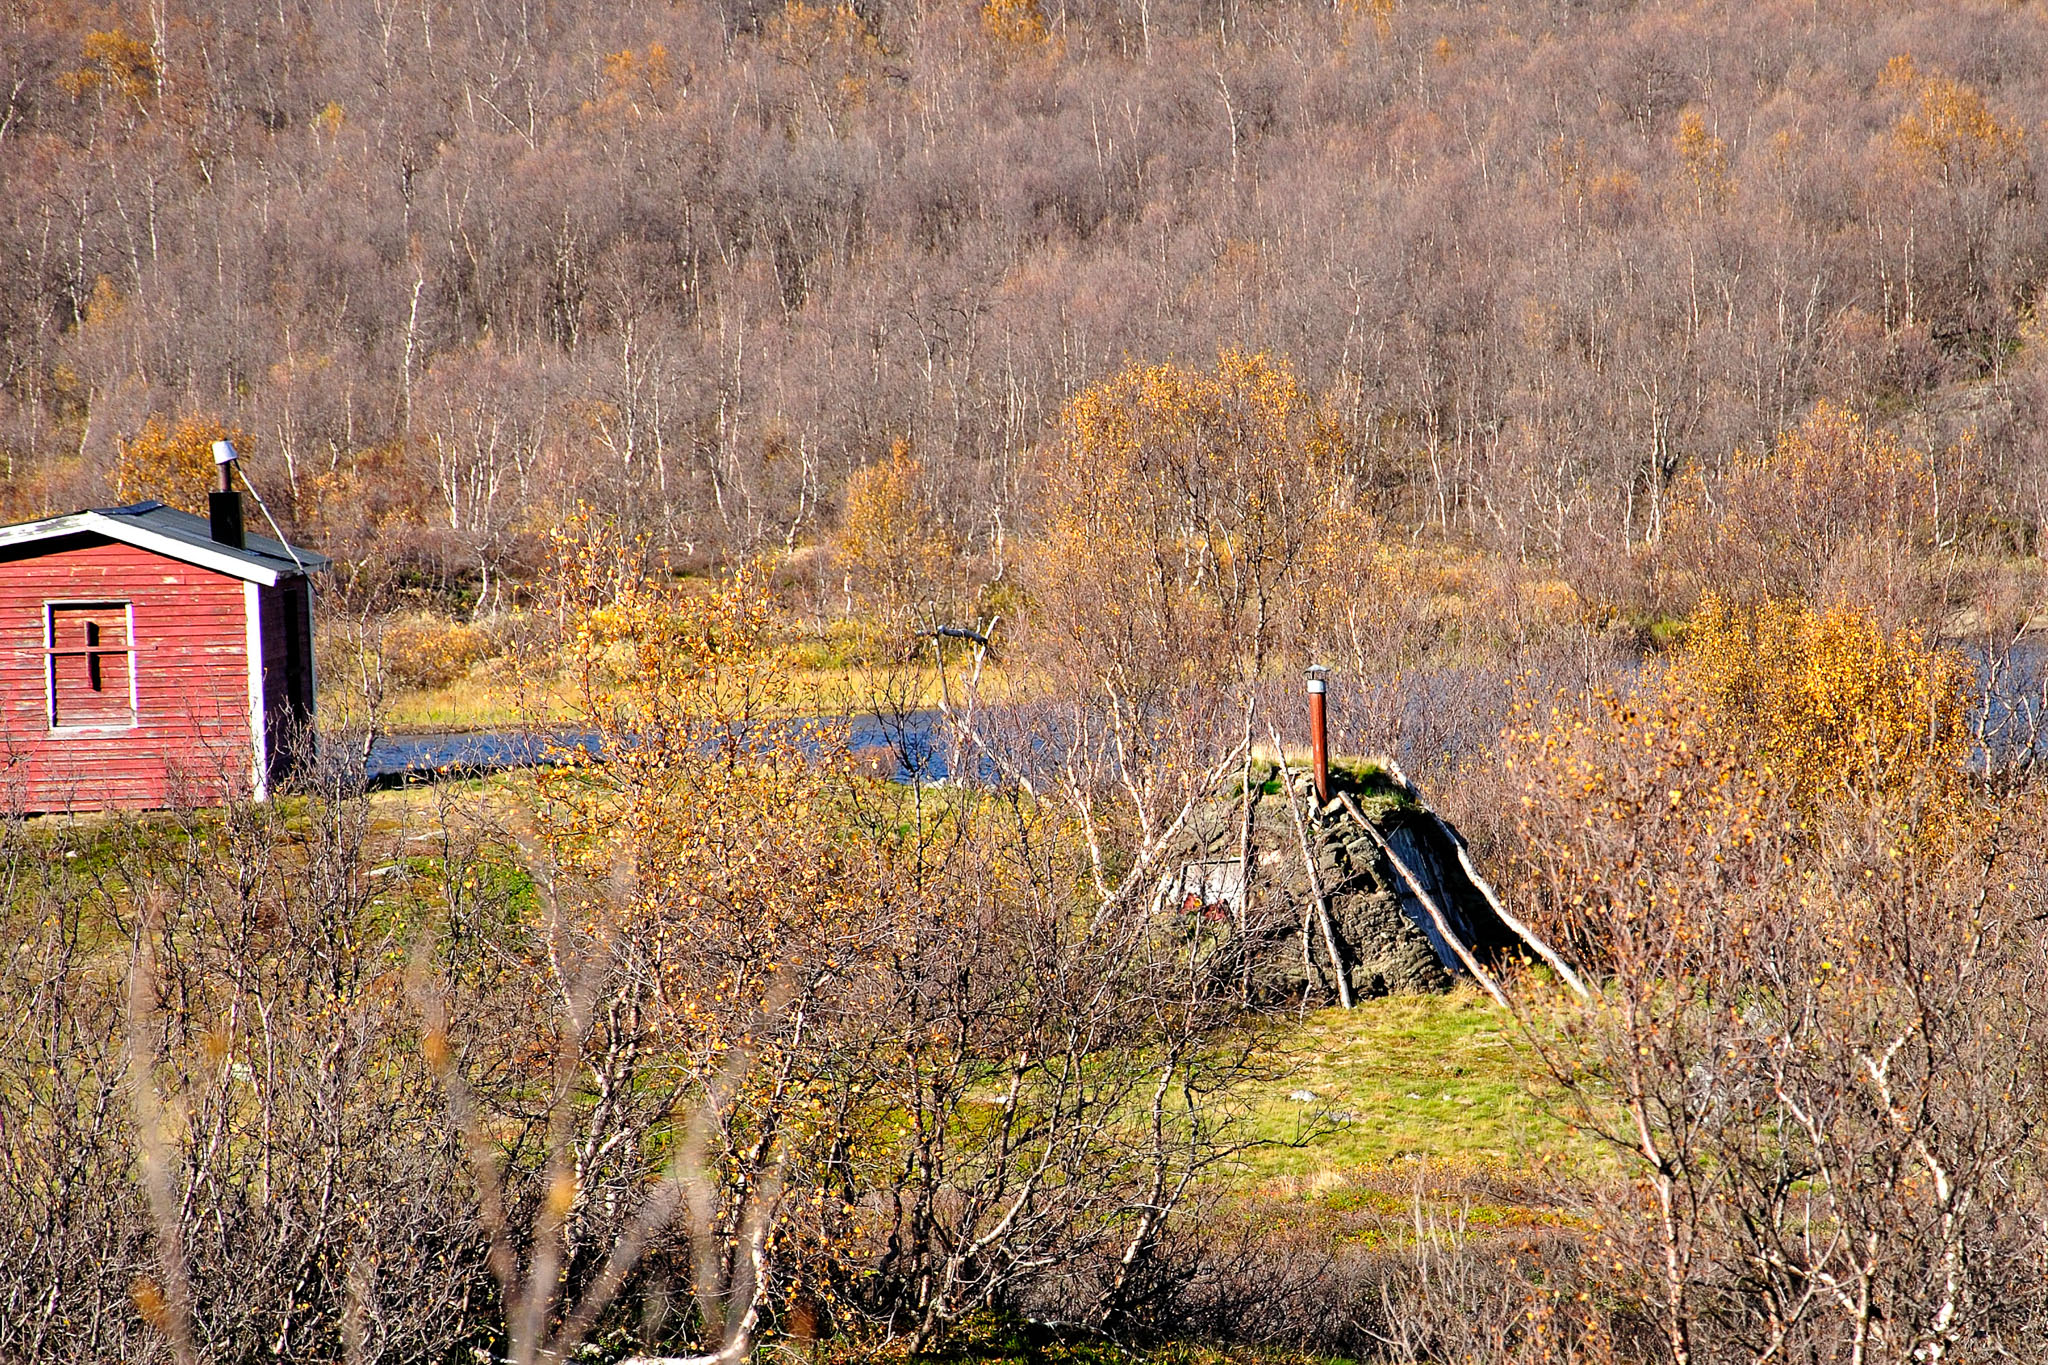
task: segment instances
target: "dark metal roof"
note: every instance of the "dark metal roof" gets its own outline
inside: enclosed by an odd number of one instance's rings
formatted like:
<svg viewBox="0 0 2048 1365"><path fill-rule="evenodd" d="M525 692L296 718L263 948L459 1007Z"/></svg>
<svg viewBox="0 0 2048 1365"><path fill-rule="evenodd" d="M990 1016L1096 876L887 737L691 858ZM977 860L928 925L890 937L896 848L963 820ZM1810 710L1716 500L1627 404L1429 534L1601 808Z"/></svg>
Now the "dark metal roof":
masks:
<svg viewBox="0 0 2048 1365"><path fill-rule="evenodd" d="M208 520L154 501L147 501L109 509L98 509L102 515L128 517L187 544L225 551L281 571L301 572L327 569L331 562L327 557L260 534L245 532L243 549L222 545L212 539Z"/></svg>
<svg viewBox="0 0 2048 1365"><path fill-rule="evenodd" d="M328 569L331 563L328 557L258 534L245 534L245 547L238 548L212 540L208 520L150 500L113 508L95 509L0 528L0 546L20 545L63 536L92 533L267 586L284 577Z"/></svg>

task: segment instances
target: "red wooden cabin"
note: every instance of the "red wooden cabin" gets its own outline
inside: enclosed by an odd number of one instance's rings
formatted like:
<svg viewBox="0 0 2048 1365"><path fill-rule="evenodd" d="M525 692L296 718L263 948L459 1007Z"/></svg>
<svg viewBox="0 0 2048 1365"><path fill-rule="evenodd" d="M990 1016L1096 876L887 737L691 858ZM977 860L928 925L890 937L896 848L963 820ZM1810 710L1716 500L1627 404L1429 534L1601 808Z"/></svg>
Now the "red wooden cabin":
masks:
<svg viewBox="0 0 2048 1365"><path fill-rule="evenodd" d="M51 812L214 804L234 796L265 798L311 731L315 690L309 574L329 566L324 557L241 531L238 501L226 524L147 502L0 527L0 811Z"/></svg>

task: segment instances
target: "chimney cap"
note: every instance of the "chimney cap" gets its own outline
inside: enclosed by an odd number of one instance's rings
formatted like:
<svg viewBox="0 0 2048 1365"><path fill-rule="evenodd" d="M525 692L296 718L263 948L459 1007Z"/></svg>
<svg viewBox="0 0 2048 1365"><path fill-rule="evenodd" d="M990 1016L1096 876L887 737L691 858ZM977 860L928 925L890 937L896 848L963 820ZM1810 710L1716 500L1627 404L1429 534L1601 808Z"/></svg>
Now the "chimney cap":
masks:
<svg viewBox="0 0 2048 1365"><path fill-rule="evenodd" d="M1320 664L1308 667L1304 672L1308 691L1312 694L1326 692L1330 669Z"/></svg>
<svg viewBox="0 0 2048 1365"><path fill-rule="evenodd" d="M237 460L238 454L230 440L222 439L214 442L212 446L214 461L217 466L231 463Z"/></svg>

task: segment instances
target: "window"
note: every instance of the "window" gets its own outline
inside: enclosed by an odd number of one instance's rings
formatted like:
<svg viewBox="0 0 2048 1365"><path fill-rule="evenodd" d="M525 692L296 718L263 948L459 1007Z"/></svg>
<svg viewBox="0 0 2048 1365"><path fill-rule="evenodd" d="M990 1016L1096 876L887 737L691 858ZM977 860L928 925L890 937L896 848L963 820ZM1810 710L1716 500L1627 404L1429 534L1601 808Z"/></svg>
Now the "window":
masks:
<svg viewBox="0 0 2048 1365"><path fill-rule="evenodd" d="M133 725L135 717L129 604L125 603L67 603L48 606L50 724L54 728L112 727Z"/></svg>

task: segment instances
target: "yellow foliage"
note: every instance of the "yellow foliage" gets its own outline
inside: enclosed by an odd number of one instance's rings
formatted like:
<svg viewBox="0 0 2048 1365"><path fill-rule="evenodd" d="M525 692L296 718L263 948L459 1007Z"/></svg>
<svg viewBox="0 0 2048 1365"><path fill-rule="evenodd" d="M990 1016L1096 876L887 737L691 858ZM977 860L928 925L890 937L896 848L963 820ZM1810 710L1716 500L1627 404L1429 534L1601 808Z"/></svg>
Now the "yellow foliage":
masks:
<svg viewBox="0 0 2048 1365"><path fill-rule="evenodd" d="M791 982L849 968L848 939L876 913L881 880L869 846L847 836L854 823L848 804L863 781L837 735L784 717L798 701L766 586L756 574L735 575L710 592L682 592L668 581L622 582L594 567L588 574L569 569L563 591L572 634L565 654L583 721L598 735L605 761L590 764L579 750L538 776L540 829L556 865L604 891L591 904L592 929L629 938L654 974L672 1032L660 1040L707 1078L731 1048L761 1042L742 1033L785 1011ZM566 558L584 558L589 537L557 543Z"/></svg>
<svg viewBox="0 0 2048 1365"><path fill-rule="evenodd" d="M781 12L768 27L768 46L781 60L807 70L828 63L848 65L879 55L879 45L858 12L849 4L810 4L802 0L786 0Z"/></svg>
<svg viewBox="0 0 2048 1365"><path fill-rule="evenodd" d="M99 275L96 280L92 292L85 303L83 323L85 328L105 328L123 315L127 311L128 303L107 275Z"/></svg>
<svg viewBox="0 0 2048 1365"><path fill-rule="evenodd" d="M897 440L888 460L857 470L848 481L840 532L834 544L839 556L866 594L890 610L930 605L941 587L954 550L927 492L921 465L910 456L908 442Z"/></svg>
<svg viewBox="0 0 2048 1365"><path fill-rule="evenodd" d="M1548 927L1587 965L1606 966L1629 946L1606 912L1625 906L1621 927L1652 913L1681 934L1731 911L1727 889L1741 884L1783 828L1757 775L1735 748L1709 729L1698 703L1668 690L1663 697L1626 698L1606 692L1546 709L1520 704L1503 736L1505 770L1521 793L1514 867L1529 901L1547 904Z"/></svg>
<svg viewBox="0 0 2048 1365"><path fill-rule="evenodd" d="M228 427L216 418L192 413L168 427L160 417L151 415L138 434L117 440L116 486L122 502L151 499L195 513L205 513L208 492L217 486L218 477L212 454L213 442L227 438L241 448L249 441L245 433Z"/></svg>
<svg viewBox="0 0 2048 1365"><path fill-rule="evenodd" d="M453 683L494 652L494 643L487 631L474 625L425 614L411 614L386 622L377 646L384 673L394 685L405 688L437 688Z"/></svg>
<svg viewBox="0 0 2048 1365"><path fill-rule="evenodd" d="M118 29L89 33L82 44L80 68L57 75L56 82L61 89L76 98L92 95L110 95L138 102L155 93L157 71L154 57L148 45Z"/></svg>
<svg viewBox="0 0 2048 1365"><path fill-rule="evenodd" d="M1821 509L1850 499L1863 511L1865 524L1903 527L1932 512L1932 468L1925 452L1902 445L1891 433L1871 429L1856 412L1821 401L1800 427L1780 435L1771 454L1763 459L1737 457L1745 475L1805 505Z"/></svg>
<svg viewBox="0 0 2048 1365"><path fill-rule="evenodd" d="M1397 0L1334 0L1334 10L1345 19L1370 18L1379 41L1385 42L1391 35L1391 23L1397 7ZM1440 36L1433 51L1438 61L1448 62L1455 53L1448 36Z"/></svg>
<svg viewBox="0 0 2048 1365"><path fill-rule="evenodd" d="M1964 724L1966 663L1957 653L1932 647L1920 632L1909 628L1886 631L1866 612L1771 601L1745 608L1710 595L1689 620L1685 642L1666 680L1674 695L1697 700L1710 730L1741 750L1805 811L1836 797L1893 808L1909 798L1945 804L1962 779L1969 739Z"/></svg>
<svg viewBox="0 0 2048 1365"><path fill-rule="evenodd" d="M641 114L643 105L658 108L675 83L665 44L651 43L644 53L630 48L610 52L602 58L606 90L600 99L583 102L582 111L586 116L602 119Z"/></svg>
<svg viewBox="0 0 2048 1365"><path fill-rule="evenodd" d="M2024 130L2018 123L1997 117L1977 89L1942 75L1919 76L1907 58L1904 69L1887 68L1886 79L1891 85L1913 90L1918 97L1914 105L1893 127L1893 144L1903 163L1922 174L1932 175L1943 183L1990 173L2011 177L2024 173Z"/></svg>
<svg viewBox="0 0 2048 1365"><path fill-rule="evenodd" d="M1719 951L1756 933L1776 933L1792 913L1811 929L1828 920L1853 935L1870 912L1862 884L1846 899L1824 887L1829 861L1851 846L1878 851L1893 870L1911 861L1934 867L1951 854L1968 818L1962 660L1909 630L1888 631L1863 612L1777 603L1742 608L1714 598L1693 617L1685 644L1660 681L1629 697L1603 693L1542 708L1523 702L1503 735L1505 766L1521 796L1513 867L1517 891L1584 962L1609 970L1647 963L1658 987L1672 985L1670 954Z"/></svg>
<svg viewBox="0 0 2048 1365"><path fill-rule="evenodd" d="M1570 586L1558 580L1543 580L1480 554L1440 545L1420 545L1405 536L1389 536L1360 508L1333 508L1314 543L1302 589L1304 637L1313 644L1301 653L1332 663L1342 661L1361 674L1403 669L1447 648L1487 650L1501 645L1501 631L1519 640L1522 631L1580 619L1584 608Z"/></svg>
<svg viewBox="0 0 2048 1365"><path fill-rule="evenodd" d="M1710 131L1703 116L1697 110L1688 110L1682 116L1675 144L1695 189L1696 207L1702 210L1709 204L1718 206L1725 203L1733 189L1729 177L1726 143Z"/></svg>
<svg viewBox="0 0 2048 1365"><path fill-rule="evenodd" d="M1023 47L1037 46L1046 43L1048 36L1048 27L1038 0L983 0L981 19L984 30L997 41Z"/></svg>
<svg viewBox="0 0 2048 1365"><path fill-rule="evenodd" d="M768 1183L768 1216L781 1222L776 1254L819 1254L825 1235L800 1199L777 1208L781 1180L804 1181L807 1158L847 1129L846 1061L886 1045L891 1035L877 1025L878 965L932 923L891 893L888 841L863 824L858 803L874 797L876 783L859 775L840 735L786 718L797 699L768 588L758 575L740 574L702 592L662 574L621 578L608 552L627 546L613 525L581 516L556 542L561 572L553 587L570 632L564 660L574 680L581 726L594 733L603 762L572 748L536 777L535 828L548 870L549 895L563 910L558 937L593 947L643 1057L632 1084L672 1095L677 1129L693 1106L717 1115L692 1178L731 1208Z"/></svg>
<svg viewBox="0 0 2048 1365"><path fill-rule="evenodd" d="M764 49L778 60L802 72L809 99L784 109L792 132L804 125L806 104L834 128L847 111L862 105L882 59L882 47L860 14L849 4L809 4L801 0L787 0L780 14L766 26Z"/></svg>
<svg viewBox="0 0 2048 1365"><path fill-rule="evenodd" d="M1286 366L1260 354L1225 351L1211 371L1170 364L1131 367L1077 395L1063 412L1062 435L1040 453L1042 537L1031 553L1036 620L1052 650L1071 661L1097 655L1091 667L1153 678L1258 667L1284 618L1299 614L1296 593L1330 528L1340 436L1326 405L1309 394Z"/></svg>
<svg viewBox="0 0 2048 1365"><path fill-rule="evenodd" d="M1931 547L1936 539L1937 489L1929 455L1869 426L1857 413L1822 401L1799 427L1781 433L1768 454L1737 452L1716 488L1697 473L1676 493L1663 554L1678 577L1752 603L1769 598L1818 598L1834 588L1830 578L1854 568L1876 577L1858 588L1865 600L1901 596L1915 555Z"/></svg>
<svg viewBox="0 0 2048 1365"><path fill-rule="evenodd" d="M604 61L607 81L616 88L625 89L642 82L650 91L658 92L672 80L666 46L657 42L651 44L643 55L630 48L609 54Z"/></svg>

